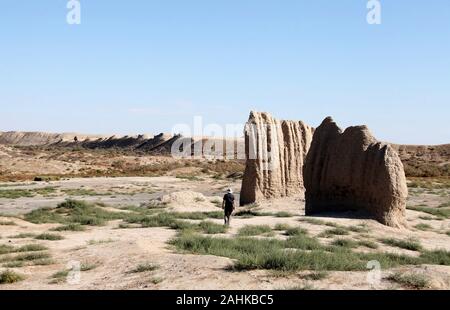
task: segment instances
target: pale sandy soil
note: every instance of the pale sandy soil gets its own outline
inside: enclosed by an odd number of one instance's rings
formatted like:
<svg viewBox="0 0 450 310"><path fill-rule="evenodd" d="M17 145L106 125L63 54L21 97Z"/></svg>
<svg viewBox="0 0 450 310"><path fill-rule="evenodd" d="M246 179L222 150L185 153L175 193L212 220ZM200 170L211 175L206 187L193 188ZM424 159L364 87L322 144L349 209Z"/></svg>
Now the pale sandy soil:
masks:
<svg viewBox="0 0 450 310"><path fill-rule="evenodd" d="M13 221L16 225L0 225L0 244L17 246L34 243L47 246L55 263L47 266L28 266L10 269L24 275L26 280L13 284L1 285L0 289L250 289L285 289L302 287L324 289L398 289L403 287L384 278L395 271L424 274L431 279L431 288L450 289L450 266L407 266L382 271L383 277L379 284L372 286L367 280L368 272L330 272L325 279L315 281L302 279L309 271L285 274L262 270L239 272L226 270L234 262L229 258L179 253L167 242L177 234L175 230L160 228L117 229L120 221L110 221L107 226L91 227L82 232L57 232L65 238L58 241L35 240L31 238L15 239L9 237L22 233L38 233L47 232L59 224L33 224L14 217L0 217L0 221ZM213 201L220 198L227 187L231 187L238 193L240 186L240 181L218 180L211 178L201 180L185 180L167 176L151 178L100 178L64 180L45 183L29 183L0 184L1 189L25 188L30 189L53 187L58 188L46 197L39 195L33 197L13 199L0 199L0 213L19 215L41 207L53 207L68 197L89 201L100 201L108 204L111 208L132 205L138 206L152 199L168 199L167 211L220 211ZM450 249L450 236L445 233L450 230L450 220L422 220L425 213L407 210L408 227L403 229L389 228L369 219L346 218L341 215L333 214L316 218L346 226L365 224L370 230L367 234L352 233L344 238L371 240L378 243L378 251L406 254L414 256L417 252L384 245L377 239L394 237L400 239L417 238L425 249ZM286 211L292 213L292 217L282 218L270 216L260 216L249 218L233 218L231 229L224 236L232 237L245 225L269 225L273 228L278 222L307 229L312 237L331 227L304 222L304 201L299 197L261 203L256 210L268 212ZM95 269L82 272L79 283L72 284L65 281L50 285L52 274L65 269L70 261L97 265ZM435 206L448 201L448 191L437 194L412 192L409 205L425 204ZM157 270L140 273L129 273L139 265L148 262L159 265ZM68 195L63 190L92 190L96 194L87 196ZM414 227L417 223L426 223L433 227L428 231L421 231ZM322 243L328 243L333 239L319 238ZM286 238L279 233L275 238ZM369 251L359 247L356 251ZM222 223L221 219L213 222ZM7 269L0 266L0 271Z"/></svg>

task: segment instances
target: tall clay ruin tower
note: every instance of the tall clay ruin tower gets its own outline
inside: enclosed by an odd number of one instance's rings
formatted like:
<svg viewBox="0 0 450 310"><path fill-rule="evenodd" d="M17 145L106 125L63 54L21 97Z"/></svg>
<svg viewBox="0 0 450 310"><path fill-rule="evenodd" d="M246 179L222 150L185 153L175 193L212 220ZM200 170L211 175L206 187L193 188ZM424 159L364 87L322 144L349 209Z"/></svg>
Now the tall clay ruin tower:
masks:
<svg viewBox="0 0 450 310"><path fill-rule="evenodd" d="M241 189L240 204L243 205L266 199L284 197L299 194L304 195L303 176L302 171L306 155L311 144L313 133L313 128L300 121L293 121L277 120L267 113L251 112L249 119L245 127L245 149L247 161Z"/></svg>
<svg viewBox="0 0 450 310"><path fill-rule="evenodd" d="M356 126L347 128L343 133L331 118L326 118L316 130L300 121L287 121L274 119L269 113L251 112L245 128L245 149L247 160L241 189L240 204L244 205L268 199L298 195L306 198L305 214L309 215L325 212L357 211L377 220L386 225L399 228L405 224L406 200L408 193L403 165L397 153L390 145L379 142L373 137L366 126Z"/></svg>

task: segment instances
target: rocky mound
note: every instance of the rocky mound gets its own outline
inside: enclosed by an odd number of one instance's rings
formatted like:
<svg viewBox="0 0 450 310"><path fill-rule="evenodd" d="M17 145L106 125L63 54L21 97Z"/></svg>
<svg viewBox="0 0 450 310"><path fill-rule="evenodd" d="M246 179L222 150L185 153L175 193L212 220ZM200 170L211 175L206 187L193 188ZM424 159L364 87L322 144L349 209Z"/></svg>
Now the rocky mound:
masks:
<svg viewBox="0 0 450 310"><path fill-rule="evenodd" d="M313 128L306 125L300 121L293 121L277 120L267 113L251 112L249 119L245 127L245 140L246 166L243 178L240 199L240 204L243 205L264 199L284 197L292 195L304 193L303 179L303 175L302 171L305 157L307 153L312 140Z"/></svg>
<svg viewBox="0 0 450 310"><path fill-rule="evenodd" d="M306 159L304 170L305 193L306 201L305 211L307 215L329 211L364 211L385 225L396 227L404 226L407 192L406 179L402 162L396 152L390 145L378 142L371 134L366 126L349 127L343 133L331 118L326 118L314 133L312 144Z"/></svg>

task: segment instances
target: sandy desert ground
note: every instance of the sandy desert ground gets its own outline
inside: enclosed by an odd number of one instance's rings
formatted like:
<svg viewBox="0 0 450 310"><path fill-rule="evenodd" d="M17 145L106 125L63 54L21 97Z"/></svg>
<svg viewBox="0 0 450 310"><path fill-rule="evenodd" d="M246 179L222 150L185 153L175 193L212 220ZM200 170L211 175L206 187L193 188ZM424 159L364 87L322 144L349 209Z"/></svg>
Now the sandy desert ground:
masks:
<svg viewBox="0 0 450 310"><path fill-rule="evenodd" d="M238 193L241 180L221 179L204 175L200 177L161 176L156 177L75 178L44 182L6 182L0 184L0 253L1 271L9 270L22 277L22 281L1 285L1 289L323 289L450 289L449 253L450 249L449 188L447 183L410 182L410 195L407 213L408 227L404 229L389 228L369 219L358 218L357 214L330 214L319 217L304 217L304 202L300 197L270 201L237 210L229 229L224 229L221 217L220 200L226 188L231 187ZM246 261L207 247L210 238L233 240L239 238L261 241L297 239L297 244L283 250L311 253L320 248L328 246L320 255L336 255L340 250L352 253L381 253L380 260L390 253L397 254L385 264L390 268L382 268L380 281L367 281L370 270L365 268L365 258L361 258L361 265L330 261L312 268L294 267L273 262L260 268L247 262L247 268L235 268ZM71 212L79 206L65 208L59 205L68 198L88 203L77 219ZM204 238L199 245L174 241L193 236ZM106 218L100 223L88 219L93 214ZM429 257L425 260L409 262L408 258ZM79 274L74 272L78 263L81 267ZM157 217L161 220L156 222L149 220ZM347 259L345 255L336 259Z"/></svg>

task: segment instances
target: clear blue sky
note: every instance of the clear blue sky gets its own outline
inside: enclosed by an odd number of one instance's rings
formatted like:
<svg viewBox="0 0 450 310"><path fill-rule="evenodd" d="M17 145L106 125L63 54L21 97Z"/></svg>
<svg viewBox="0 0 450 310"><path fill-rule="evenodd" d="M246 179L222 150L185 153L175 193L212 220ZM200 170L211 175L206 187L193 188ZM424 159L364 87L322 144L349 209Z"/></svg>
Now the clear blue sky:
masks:
<svg viewBox="0 0 450 310"><path fill-rule="evenodd" d="M119 0L81 0L82 9L81 26L71 26L66 23L66 0L0 0L0 131L8 130L99 133L156 133L171 130L176 123L192 123L194 115L202 115L205 123L244 123L251 109L270 112L279 118L300 119L313 126L318 126L323 118L330 115L343 127L355 124L367 124L379 140L415 144L450 143L450 0L413 1L407 0L382 0L382 25L373 26L366 23L366 0Z"/></svg>

